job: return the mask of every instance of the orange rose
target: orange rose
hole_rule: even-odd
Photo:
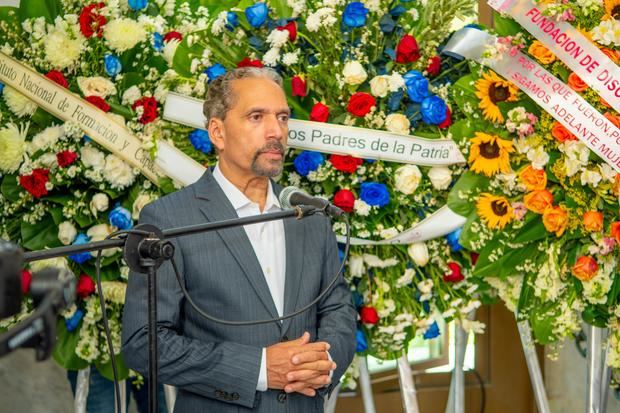
[[[601,104],[607,108],[611,108],[611,105],[605,100],[601,97],[599,97],[599,101]]]
[[[616,115],[611,114],[613,113],[607,112],[604,115],[609,121],[617,127],[620,128],[620,116]]]
[[[620,222],[616,221],[611,224],[610,233],[611,231],[611,236],[615,238],[618,243],[620,243]]]
[[[555,232],[556,236],[561,236],[564,232],[567,226],[568,220],[568,215],[567,210],[560,206],[554,206],[546,209],[543,214],[542,220],[545,227],[549,232]]]
[[[620,51],[616,51],[606,48],[602,47],[604,48],[599,49],[615,63],[619,63],[618,62],[620,59]]]
[[[569,87],[570,87],[577,92],[582,92],[588,89],[588,85],[575,73],[574,72],[569,75],[568,79],[568,83]]]
[[[521,181],[525,186],[528,191],[541,190],[545,188],[547,184],[547,177],[544,169],[535,169],[531,164],[519,173],[519,177]]]
[[[552,63],[556,60],[556,56],[547,48],[539,41],[535,40],[528,49],[528,53],[541,63],[544,64],[548,64]]]
[[[558,141],[562,143],[566,141],[573,140],[577,140],[577,137],[569,131],[560,123],[556,121],[553,125],[551,132],[553,137]]]
[[[553,200],[553,195],[546,189],[532,191],[524,196],[524,201],[525,205],[527,209],[536,213],[542,214],[546,209],[552,206]]]
[[[577,260],[571,270],[572,274],[577,278],[582,281],[589,281],[595,276],[598,271],[598,264],[592,257],[588,256],[580,256]]]
[[[616,174],[614,180],[614,184],[612,188],[613,194],[617,196],[620,196],[620,174]]]
[[[600,232],[603,228],[603,213],[595,211],[586,211],[583,216],[583,225],[586,230],[592,232]]]

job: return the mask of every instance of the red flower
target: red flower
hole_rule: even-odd
[[[287,25],[277,27],[277,30],[281,31],[286,30],[288,30],[289,34],[289,40],[294,43],[297,37],[297,28],[295,20],[290,22],[286,24]]]
[[[349,190],[345,189],[341,189],[335,193],[333,200],[334,204],[335,205],[340,208],[344,211],[349,213],[353,211],[354,204],[355,198],[354,194]]]
[[[139,120],[143,124],[147,124],[154,121],[157,116],[157,101],[152,97],[143,97],[138,100],[132,105],[132,109],[136,110],[136,108],[141,107],[143,108],[143,113]]]
[[[90,295],[95,292],[95,284],[93,280],[86,274],[82,273],[79,277],[76,287],[76,293],[80,298],[84,299]]]
[[[367,306],[363,306],[360,310],[360,318],[363,324],[375,324],[379,321],[379,317],[375,308],[373,307]]]
[[[347,111],[356,116],[362,117],[369,113],[372,107],[376,105],[375,98],[371,95],[367,93],[361,92],[357,92],[352,95],[350,99],[347,107]]]
[[[68,166],[72,164],[78,157],[77,153],[67,150],[57,153],[56,155],[59,166],[63,168]]]
[[[430,76],[434,76],[438,74],[440,70],[441,66],[441,58],[437,55],[429,59],[429,63],[426,69],[426,71]]]
[[[100,97],[96,96],[89,96],[84,99],[89,102],[98,108],[107,113],[110,109],[110,107],[104,99]]]
[[[99,9],[105,7],[105,3],[101,2],[99,3],[95,3],[84,7],[81,12],[79,18],[80,30],[85,37],[89,38],[96,34],[97,37],[101,38],[103,34],[103,27],[107,22],[106,17],[98,13]]]
[[[311,110],[310,115],[310,120],[312,121],[323,122],[327,122],[329,115],[329,107],[319,102],[314,105]]]
[[[179,42],[182,41],[183,38],[182,34],[176,31],[169,31],[171,32],[166,33],[163,38],[164,43],[166,43],[173,39],[175,39],[179,41]]]
[[[446,117],[444,121],[437,125],[440,129],[445,129],[452,125],[451,111],[447,106],[446,108]]]
[[[36,198],[40,198],[48,194],[48,191],[45,184],[49,181],[49,170],[41,168],[35,168],[30,175],[23,175],[19,177],[19,182],[22,187]]]
[[[241,61],[237,63],[237,68],[246,67],[256,67],[260,68],[265,67],[259,59],[252,60],[247,57],[246,57],[241,60]]]
[[[32,281],[32,274],[31,272],[26,270],[22,270],[21,275],[21,290],[24,295],[29,293],[31,281]]]
[[[451,282],[455,283],[464,280],[464,277],[461,272],[461,268],[459,264],[454,262],[447,263],[450,270],[450,273],[444,274],[443,279],[447,282]]]
[[[398,44],[396,48],[396,63],[409,63],[417,61],[420,57],[418,45],[416,39],[412,36],[407,34],[402,37]]]
[[[330,156],[330,161],[336,170],[348,173],[354,173],[359,165],[363,164],[363,159],[358,158],[348,155],[338,155],[334,154]]]
[[[475,252],[473,252],[472,251],[471,256],[472,265],[476,265],[477,262],[479,257],[479,254]]]
[[[299,76],[294,76],[291,81],[292,89],[292,95],[294,96],[298,96],[302,97],[306,96],[307,92],[307,84],[305,80],[301,77]]]
[[[51,70],[44,76],[53,81],[61,86],[65,88],[68,88],[68,83],[61,72],[56,70]]]

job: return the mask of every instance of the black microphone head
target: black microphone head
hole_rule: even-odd
[[[291,197],[294,193],[299,192],[304,192],[298,188],[294,186],[289,186],[282,189],[278,198],[281,206],[284,209],[291,209],[294,207],[291,203]]]

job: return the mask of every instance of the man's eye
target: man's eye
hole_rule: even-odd
[[[257,121],[261,119],[262,117],[262,115],[260,114],[252,114],[251,113],[250,118],[252,121]]]
[[[283,115],[279,115],[279,120],[282,122],[287,122],[289,119],[289,115],[285,114],[281,114]]]

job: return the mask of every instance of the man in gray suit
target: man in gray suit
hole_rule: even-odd
[[[214,323],[200,316],[185,300],[170,263],[166,263],[157,271],[158,309],[159,379],[179,389],[174,412],[322,412],[324,397],[335,386],[354,356],[356,313],[352,305],[350,293],[342,275],[334,287],[315,307],[293,318],[267,324],[237,327]],[[291,219],[251,225],[174,239],[176,263],[189,294],[202,310],[221,319],[242,321],[273,318],[290,313],[312,301],[327,285],[340,266],[336,242],[329,219],[319,215],[299,220]],[[282,171],[288,131],[289,110],[279,75],[269,69],[243,68],[226,73],[211,83],[204,108],[210,138],[219,153],[218,165],[204,174],[196,183],[151,203],[142,210],[139,222],[153,224],[163,229],[271,212],[280,209],[278,195],[282,188],[270,180]],[[127,289],[122,338],[124,359],[129,366],[145,375],[147,367],[147,326],[146,276],[131,272]]]

